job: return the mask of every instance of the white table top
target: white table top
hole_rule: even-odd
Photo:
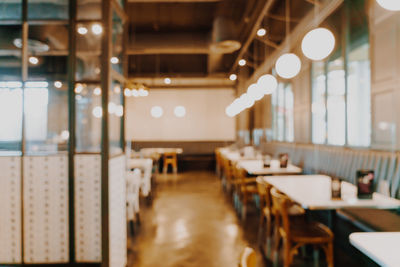
[[[181,148],[143,148],[139,151],[144,154],[149,154],[154,153],[163,154],[169,152],[180,154],[183,153],[183,149]]]
[[[329,176],[321,175],[297,175],[295,176],[269,176],[263,177],[263,180],[267,182],[285,194],[294,201],[301,205],[304,209],[317,210],[327,210],[343,208],[366,208],[389,209],[395,209],[400,207],[400,200],[388,197],[374,192],[372,199],[357,199],[357,187],[347,182],[342,182],[341,187],[341,191],[342,199],[338,200],[331,199],[331,179]]]
[[[274,166],[268,167],[264,167],[263,161],[261,160],[242,160],[238,162],[238,165],[243,168],[251,175],[281,175],[300,174],[302,173],[302,169],[294,165],[290,164],[288,164],[287,168],[273,167]]]
[[[362,233],[354,233],[350,234],[349,238],[351,244],[373,260],[377,263],[382,266],[389,267],[400,267],[400,253],[399,249],[400,245],[400,232],[364,232]]]
[[[129,169],[138,168],[152,168],[153,160],[148,158],[132,158],[127,160],[127,165]]]

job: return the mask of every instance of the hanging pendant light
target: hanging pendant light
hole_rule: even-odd
[[[300,72],[301,66],[301,62],[298,56],[292,53],[285,53],[279,57],[275,65],[275,67],[277,74],[281,77],[286,79],[290,79],[294,77]]]
[[[302,50],[304,55],[309,59],[318,61],[323,59],[330,55],[333,50],[335,46],[335,38],[332,32],[325,28],[320,27],[312,30],[307,33],[304,37],[302,41]]]
[[[262,90],[265,96],[273,93],[276,89],[278,85],[276,78],[272,75],[271,74],[267,74],[260,77],[257,82],[258,85]]]
[[[250,85],[247,90],[247,95],[256,101],[260,100],[264,95],[264,93],[262,89],[258,84],[254,83]]]
[[[400,11],[400,1],[398,0],[376,0],[377,2],[381,7],[390,11]]]
[[[290,79],[294,77],[300,72],[301,66],[301,62],[299,58],[296,54],[292,53],[286,53],[282,55],[281,55],[276,62],[275,67],[277,74],[281,77],[286,79]],[[291,1],[287,0],[285,2],[285,17],[286,27],[285,27],[288,50],[290,49],[290,23],[289,25],[290,19],[290,2]]]

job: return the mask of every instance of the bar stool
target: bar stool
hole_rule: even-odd
[[[168,166],[171,165],[175,174],[177,173],[177,156],[176,152],[165,152],[163,156],[163,172],[167,174]]]
[[[333,267],[334,263],[333,258],[333,240],[334,236],[331,230],[326,226],[320,223],[316,222],[292,223],[289,217],[288,211],[293,202],[285,195],[277,191],[276,188],[271,188],[271,194],[273,207],[276,212],[275,220],[276,226],[278,229],[278,237],[275,241],[277,242],[274,253],[277,254],[279,245],[279,239],[282,238],[284,248],[283,258],[284,267],[289,267],[291,264],[294,256],[299,248],[306,245],[312,245],[315,247],[319,247],[323,249],[325,253],[328,267]]]

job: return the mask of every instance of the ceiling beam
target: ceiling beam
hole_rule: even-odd
[[[147,85],[151,89],[176,89],[195,88],[199,89],[206,88],[216,88],[227,89],[234,88],[237,83],[228,79],[230,78],[223,76],[206,76],[202,77],[170,77],[171,81],[171,84],[164,84],[164,77],[153,78],[149,77],[144,77],[130,78],[129,81],[135,83],[141,83]]]
[[[236,57],[234,62],[231,68],[230,72],[233,72],[237,66],[238,65],[238,61],[243,57],[251,43],[256,35],[258,29],[264,17],[269,11],[272,6],[276,0],[264,0],[264,4],[263,4],[262,8],[256,10],[254,15],[252,16],[256,17],[256,18],[247,37],[240,50]]]

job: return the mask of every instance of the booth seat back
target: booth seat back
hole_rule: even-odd
[[[295,165],[302,167],[305,174],[325,174],[331,176],[339,177],[354,184],[356,179],[356,171],[362,169],[374,170],[375,176],[375,190],[382,192],[388,191],[392,197],[400,198],[400,154],[397,152],[390,152],[361,149],[356,149],[340,147],[306,144],[285,143],[271,142],[262,144],[262,149],[265,153],[269,153],[276,157],[282,153],[288,153],[291,161]]]

